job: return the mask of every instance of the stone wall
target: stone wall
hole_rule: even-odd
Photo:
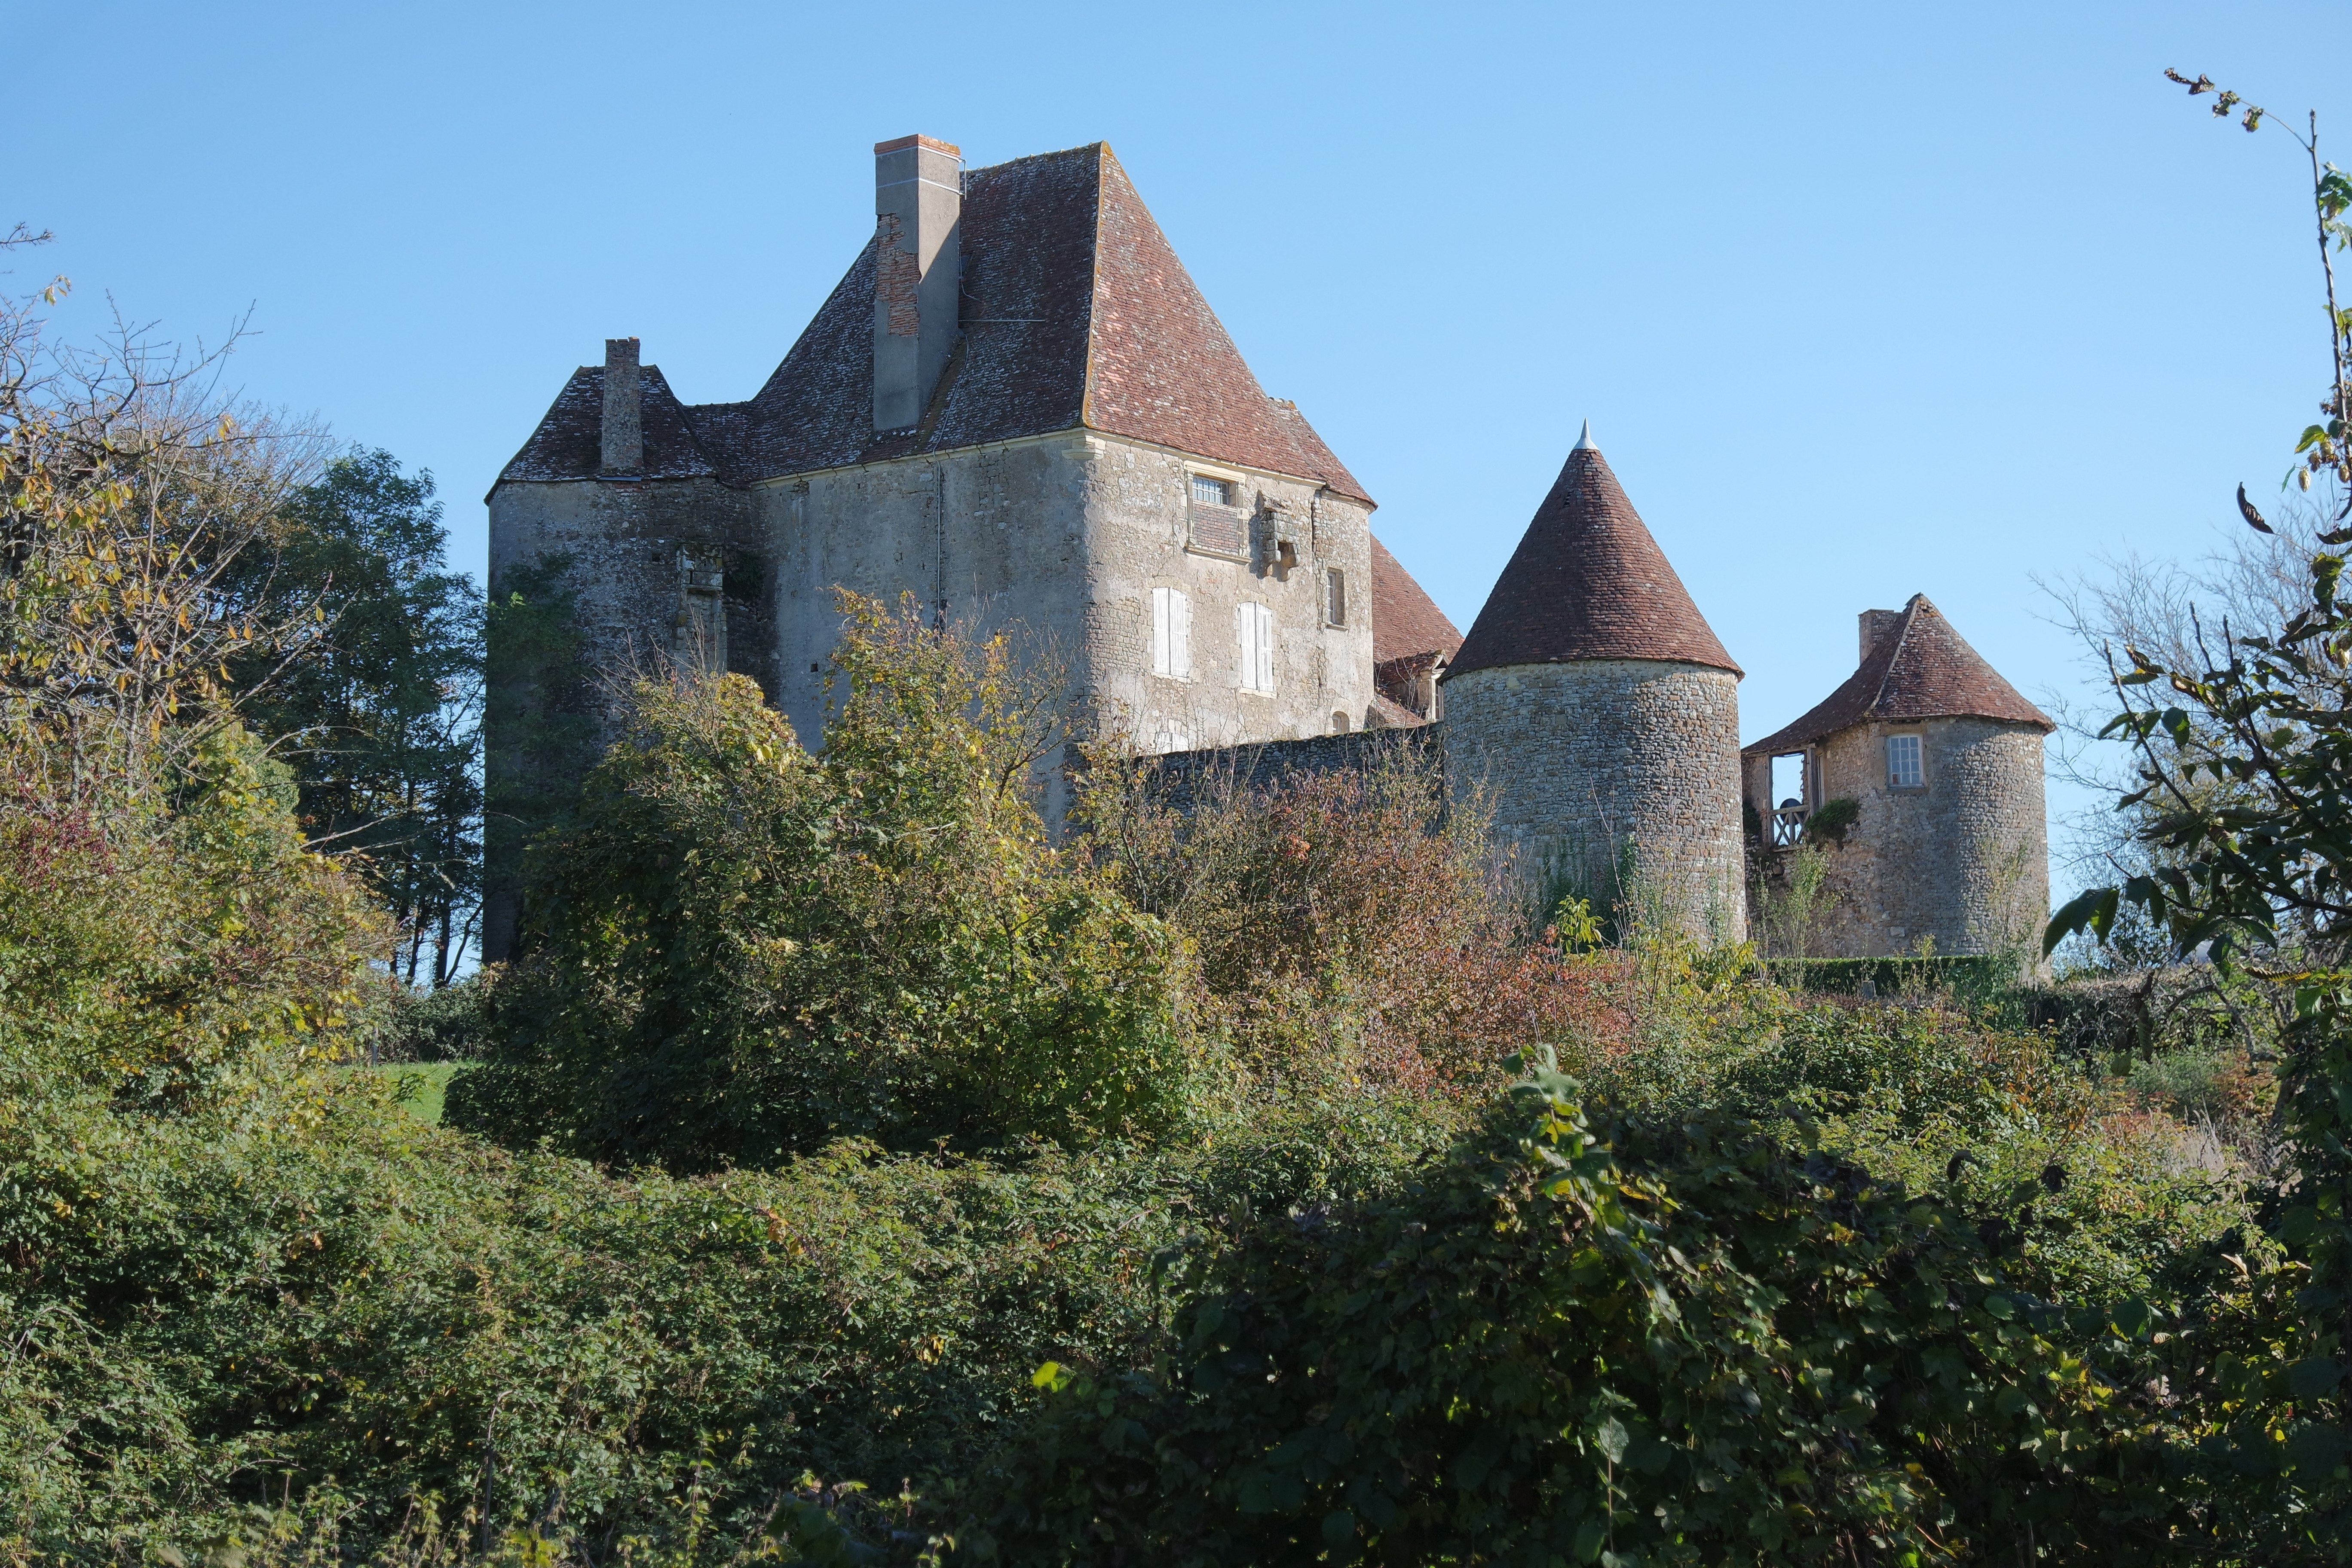
[[[1969,954],[2036,946],[2049,908],[2042,732],[2029,725],[1971,717],[1911,722],[1858,724],[1828,738],[1808,758],[1820,771],[1810,805],[1851,798],[1860,812],[1839,841],[1814,835],[1826,858],[1827,908],[1814,917],[1808,952],[1818,957],[1877,957],[1910,952],[1929,938],[1937,952]],[[1924,784],[1915,791],[1887,785],[1886,738],[1895,732],[1921,735]],[[1750,769],[1749,798],[1759,805],[1758,775]]]
[[[748,496],[709,479],[505,483],[489,497],[489,566],[493,593],[509,571],[561,555],[572,558],[562,582],[573,593],[591,669],[618,701],[630,671],[655,669],[682,655],[754,675],[772,662],[773,622],[760,590],[768,572]],[[712,603],[681,581],[680,554],[693,561],[698,578],[714,568],[723,574],[723,592]],[[678,625],[682,608],[696,624]],[[723,633],[709,618],[723,615]]]
[[[1163,754],[1158,760],[1150,782],[1151,793],[1162,803],[1188,815],[1201,802],[1275,785],[1286,779],[1369,769],[1389,755],[1433,756],[1441,770],[1445,764],[1444,726],[1434,724],[1411,728],[1363,731],[1297,740]]]
[[[841,625],[831,593],[836,584],[890,601],[908,592],[929,612],[981,633],[1020,625],[1067,666],[1074,685],[1152,752],[1239,744],[1360,728],[1370,703],[1370,549],[1366,510],[1299,480],[1200,460],[1122,438],[1074,432],[805,475],[761,485],[753,493],[773,571],[774,663],[761,683],[803,736],[814,740],[823,723],[825,663]],[[1192,547],[1189,479],[1195,471],[1229,480],[1252,524],[1239,557]],[[1191,600],[1192,672],[1187,679],[1151,674],[1151,588],[1179,588]],[[1272,609],[1278,656],[1271,696],[1240,689],[1234,613],[1244,599]],[[1323,625],[1323,571],[1335,565],[1348,575],[1350,625]],[[1277,513],[1295,518],[1293,563],[1286,568],[1267,543]]]
[[[1497,838],[1517,845],[1528,871],[1609,907],[1652,889],[1668,914],[1694,934],[1716,941],[1741,941],[1746,931],[1736,678],[1728,672],[1694,665],[1643,660],[1609,660],[1475,669],[1446,679],[1444,689],[1449,775],[1457,796],[1482,784],[1490,796]],[[1629,844],[1635,884],[1625,881]]]

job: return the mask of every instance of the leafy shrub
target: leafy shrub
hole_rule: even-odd
[[[1627,1024],[1609,994],[1620,965],[1612,956],[1571,960],[1552,932],[1528,942],[1517,878],[1492,846],[1479,805],[1450,801],[1441,766],[1424,749],[1400,742],[1368,749],[1360,765],[1245,784],[1238,773],[1195,782],[1185,811],[1160,798],[1152,762],[1095,752],[1078,797],[1083,845],[1131,901],[1182,931],[1200,955],[1199,1020],[1228,1040],[1264,1085],[1381,1083],[1486,1090],[1500,1086],[1502,1062],[1515,1051],[1548,1044],[1580,1056],[1622,1045]]]
[[[846,687],[820,755],[810,755],[743,677],[683,677],[639,685],[631,730],[589,777],[572,824],[534,849],[531,950],[489,996],[491,1047],[484,1066],[451,1085],[448,1121],[522,1144],[550,1135],[579,1153],[688,1170],[766,1163],[848,1134],[913,1147],[950,1137],[969,1146],[1034,1132],[1064,1139],[1166,1132],[1187,1116],[1200,1072],[1179,1026],[1185,972],[1180,943],[1088,867],[1048,846],[1034,804],[1033,769],[1046,747],[1038,696],[1002,638],[979,645],[854,599],[835,671]]]
[[[2138,1298],[2052,1300],[2017,1283],[2015,1259],[2051,1224],[2032,1207],[2058,1178],[1994,1194],[1915,1192],[1755,1123],[1719,1113],[1641,1115],[1580,1108],[1573,1083],[1540,1070],[1492,1128],[1412,1182],[1365,1202],[1265,1216],[1204,1261],[1202,1289],[1177,1315],[1168,1352],[1153,1368],[1109,1377],[1047,1365],[1037,1380],[1055,1394],[1045,1415],[963,1491],[959,1537],[971,1556],[1002,1561],[1759,1563],[2173,1552],[2189,1562],[2231,1537],[2162,1435],[2151,1390],[2168,1364],[2153,1311]]]
[[[164,1108],[246,1097],[341,1049],[337,1034],[373,991],[362,983],[364,961],[387,950],[391,934],[348,876],[304,848],[288,775],[247,733],[226,725],[201,739],[172,798],[124,792],[59,802],[27,785],[0,798],[0,1078],[13,1093],[42,1100],[79,1093],[115,1106]]]

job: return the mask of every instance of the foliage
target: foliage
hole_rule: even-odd
[[[1439,762],[1428,749],[1402,737],[1367,749],[1354,766],[1252,781],[1234,767],[1196,783],[1183,810],[1165,799],[1154,761],[1120,755],[1108,744],[1093,750],[1074,813],[1084,835],[1080,845],[1137,906],[1165,920],[1190,939],[1201,959],[1197,1025],[1222,1036],[1263,1086],[1346,1086],[1370,1079],[1435,1089],[1498,1088],[1500,1065],[1512,1052],[1542,1044],[1597,1048],[1625,1032],[1608,993],[1620,967],[1612,959],[1571,960],[1556,929],[1528,942],[1517,870],[1492,851],[1481,802],[1451,802]]]
[[[1892,957],[1866,959],[1769,959],[1766,964],[1774,977],[1793,989],[1824,994],[1856,994],[1866,982],[1879,996],[1926,996],[1948,990],[1970,998],[1988,999],[2017,984],[2019,965],[2005,954]]]
[[[582,665],[583,640],[574,593],[565,584],[572,558],[560,552],[495,574],[485,610],[486,688],[482,729],[486,801],[483,834],[483,920],[485,957],[507,958],[517,933],[525,846],[533,838],[567,822],[581,780],[596,761],[597,697]]]
[[[1756,1563],[2177,1552],[2188,1562],[2221,1539],[2215,1501],[2164,1439],[2168,1411],[2144,1386],[2158,1362],[2156,1313],[2139,1298],[2055,1298],[2021,1282],[2021,1255],[2073,1223],[2035,1210],[2070,1179],[2060,1164],[2021,1183],[1914,1190],[1837,1159],[1813,1137],[1790,1138],[1723,1112],[1629,1113],[1581,1106],[1573,1082],[1539,1068],[1490,1130],[1389,1194],[1265,1217],[1195,1262],[1203,1278],[1155,1366],[1111,1378],[1048,1364],[1037,1376],[1055,1394],[1046,1416],[961,1494],[961,1542],[969,1555],[1017,1562]]]
[[[477,771],[482,673],[480,595],[467,578],[446,569],[446,535],[430,474],[404,475],[389,452],[355,449],[329,462],[322,477],[295,492],[266,548],[244,552],[229,574],[233,594],[261,614],[274,605],[315,611],[315,618],[283,653],[247,653],[229,665],[246,724],[277,742],[296,772],[301,819],[316,845],[359,857],[362,873],[406,932],[406,978],[415,984],[427,941],[434,951],[423,975],[436,986],[449,984],[473,938],[478,901],[480,785]]]
[[[172,802],[140,795],[59,805],[26,787],[0,800],[0,1067],[14,1095],[37,1099],[71,1087],[112,1106],[163,1108],[222,1099],[234,1102],[340,1048],[336,1037],[368,995],[360,972],[387,940],[359,890],[304,847],[290,808],[291,783],[252,737],[231,726],[206,734]]]
[[[314,442],[260,413],[220,403],[209,387],[224,349],[191,363],[125,330],[94,351],[54,346],[45,341],[43,310],[64,295],[64,279],[30,300],[0,302],[0,770],[10,784],[62,801],[87,799],[127,777],[163,779],[225,721],[225,661],[282,651],[308,605],[255,613],[232,590],[236,563],[271,532],[288,499],[311,470]],[[20,228],[5,243],[30,243]]]
[[[2279,1067],[2278,1130],[2290,1176],[2271,1196],[2267,1227],[2310,1276],[2294,1299],[2301,1321],[2290,1408],[2280,1416],[2296,1434],[2281,1460],[2260,1436],[2239,1438],[2248,1466],[2285,1469],[2296,1501],[2291,1534],[2342,1552],[2352,1533],[2352,811],[2343,786],[2352,771],[2352,611],[2337,595],[2352,527],[2319,533],[2308,563],[2308,602],[2279,626],[2198,637],[2191,661],[2126,647],[2129,668],[2110,664],[2122,710],[2107,728],[2132,748],[2140,785],[2119,804],[2143,809],[2137,835],[2153,853],[2147,869],[2116,886],[2088,889],[2052,921],[2046,947],[2084,927],[2105,938],[2126,906],[2143,911],[2181,953],[2205,949],[2225,973],[2245,963],[2294,997]],[[2326,422],[2304,433],[2300,478],[2352,484],[2344,419],[2352,413],[2352,319],[2336,307],[2330,250],[2352,242],[2342,216],[2352,202],[2352,184],[2318,157],[2315,118],[2307,142],[2333,353]],[[2237,505],[2252,528],[2272,531],[2240,487]],[[2243,125],[2254,131],[2266,112],[2250,106]],[[2242,100],[2224,92],[2215,109],[2225,115]],[[2173,75],[2195,95],[2213,88]]]
[[[1840,797],[1827,801],[1807,816],[1804,826],[1806,835],[1843,844],[1847,830],[1860,818],[1860,802],[1853,797]]]
[[[896,1146],[987,1142],[1032,1132],[1066,1139],[1166,1132],[1186,1116],[1199,1071],[1178,1022],[1186,973],[1176,938],[1086,866],[1049,847],[1034,805],[1032,770],[1052,734],[1040,693],[1003,638],[979,643],[853,599],[835,668],[845,688],[820,755],[810,755],[746,679],[685,674],[639,685],[632,729],[589,777],[574,824],[536,849],[530,952],[490,996],[492,1047],[484,1067],[452,1086],[451,1121],[522,1143],[547,1135],[583,1153],[693,1169],[767,1163],[842,1135],[873,1136]]]

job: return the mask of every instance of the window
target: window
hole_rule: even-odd
[[[1326,573],[1325,616],[1326,624],[1334,626],[1344,626],[1347,623],[1347,602],[1344,573],[1339,568],[1330,568]]]
[[[1924,787],[1921,737],[1916,734],[1897,734],[1887,736],[1888,787],[1895,789],[1916,789]]]
[[[1248,520],[1237,504],[1236,483],[1230,479],[1194,472],[1189,476],[1191,547],[1203,552],[1234,558],[1245,558],[1248,551]]]
[[[1189,680],[1192,673],[1190,647],[1190,605],[1187,595],[1171,587],[1154,587],[1151,591],[1151,669],[1156,676]]]
[[[1271,695],[1274,690],[1274,625],[1269,605],[1246,602],[1237,605],[1236,619],[1238,643],[1238,686],[1243,690]]]

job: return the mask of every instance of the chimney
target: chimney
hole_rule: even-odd
[[[632,338],[606,340],[600,470],[604,475],[639,475],[643,469],[642,397],[639,366],[639,340]]]
[[[958,147],[919,134],[876,144],[877,267],[874,324],[874,427],[878,433],[917,426],[957,336],[959,307],[959,223],[961,194],[961,159]]]
[[[1860,662],[1867,662],[1880,640],[1896,631],[1904,617],[1904,612],[1880,609],[1862,611],[1859,618]]]

